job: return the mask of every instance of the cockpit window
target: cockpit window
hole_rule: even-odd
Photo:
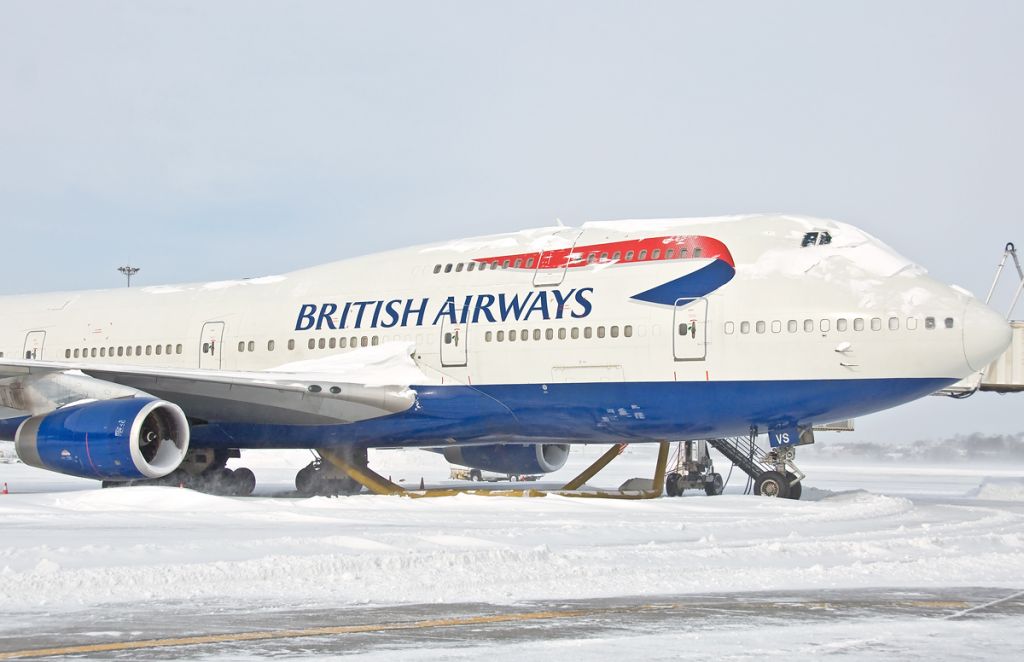
[[[826,231],[813,231],[805,233],[805,234],[801,242],[801,247],[830,244],[832,239],[830,233]]]

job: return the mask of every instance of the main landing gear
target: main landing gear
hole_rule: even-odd
[[[707,496],[715,496],[721,494],[724,488],[723,480],[720,474],[714,472],[714,467],[708,449],[708,443],[704,440],[679,442],[673,464],[674,468],[666,477],[665,489],[666,495],[672,497],[681,496],[685,490],[703,490]]]
[[[161,478],[126,481],[102,481],[103,488],[134,486],[162,486],[183,487],[210,494],[226,496],[249,496],[256,486],[256,477],[250,469],[244,467],[232,470],[226,467],[227,460],[240,457],[240,451],[236,449],[200,449],[189,449],[181,465],[172,473]]]
[[[295,482],[296,490],[300,496],[347,496],[359,493],[363,486],[337,466],[324,458],[328,452],[338,452],[348,464],[365,469],[368,465],[367,453],[366,449],[346,449],[346,451],[315,451],[315,459],[296,474]]]

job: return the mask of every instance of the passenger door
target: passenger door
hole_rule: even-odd
[[[22,355],[25,360],[41,360],[43,357],[43,349],[45,340],[46,332],[41,330],[28,332],[26,336]]]
[[[706,359],[707,325],[707,312],[708,304],[705,298],[677,299],[674,309],[674,321],[672,334],[674,358],[678,361],[688,361],[702,360]]]
[[[550,235],[547,239],[547,247],[540,254],[534,276],[533,283],[535,287],[543,287],[558,286],[563,282],[574,247],[582,231],[578,229],[565,229]]]
[[[442,319],[441,334],[441,346],[440,351],[442,367],[457,367],[466,366],[468,362],[467,342],[468,338],[468,323],[453,322],[446,316]],[[455,310],[455,319],[459,320],[462,316],[462,309]]]
[[[199,369],[220,369],[222,363],[223,339],[225,326],[224,322],[208,322],[203,325],[201,334],[199,364]]]

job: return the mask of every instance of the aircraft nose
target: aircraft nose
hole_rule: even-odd
[[[971,299],[965,310],[963,328],[963,345],[965,357],[969,366],[976,371],[982,371],[995,359],[1003,353],[1010,344],[1012,331],[1008,322],[994,310],[975,299]]]

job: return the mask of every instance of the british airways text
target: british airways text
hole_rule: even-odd
[[[451,323],[545,320],[571,318],[586,318],[592,311],[592,304],[588,297],[595,288],[588,287],[563,291],[557,289],[534,291],[524,294],[478,294],[459,297],[449,296],[439,305],[431,305],[431,298],[357,301],[340,303],[303,304],[299,309],[295,331],[389,328],[411,326],[436,325],[443,321]]]

